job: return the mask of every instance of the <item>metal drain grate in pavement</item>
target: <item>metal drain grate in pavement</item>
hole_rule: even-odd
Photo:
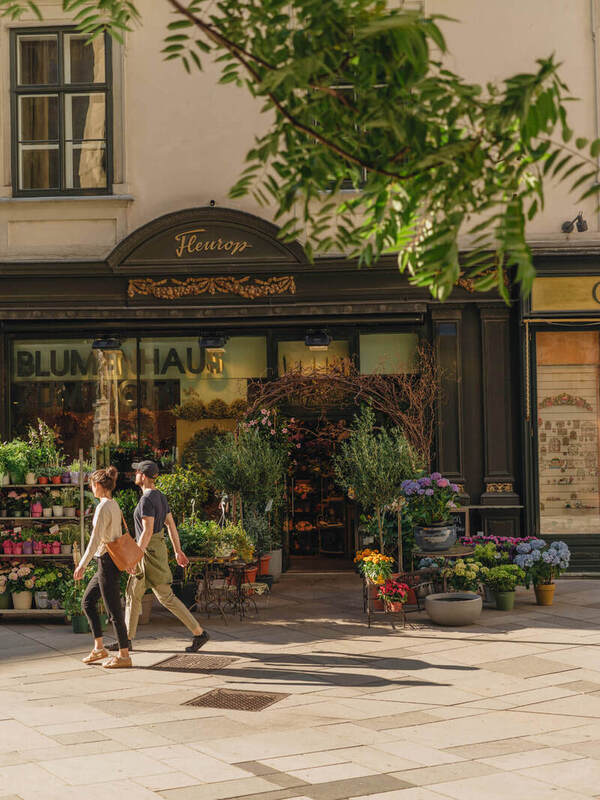
[[[171,671],[178,672],[210,672],[222,669],[239,659],[231,657],[221,656],[190,654],[182,654],[170,657],[150,667],[150,669]]]
[[[256,712],[262,710],[290,695],[283,693],[272,693],[242,690],[224,689],[214,689],[183,704],[186,705]]]

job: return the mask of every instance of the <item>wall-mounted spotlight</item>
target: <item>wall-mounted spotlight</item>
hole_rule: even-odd
[[[312,351],[326,351],[333,338],[324,330],[319,330],[317,331],[307,331],[305,338],[305,345]]]
[[[580,211],[576,217],[571,221],[564,221],[561,227],[562,232],[567,234],[572,233],[575,226],[576,226],[578,232],[584,232],[588,230],[588,225],[586,221],[583,216],[583,213]]]
[[[120,351],[122,347],[120,338],[115,336],[101,336],[93,341],[92,346],[92,350],[109,351]]]
[[[209,352],[224,352],[228,337],[221,334],[212,333],[210,334],[202,335],[199,339],[199,346]]]

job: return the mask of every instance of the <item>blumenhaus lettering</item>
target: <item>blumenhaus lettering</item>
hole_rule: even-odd
[[[180,258],[186,255],[219,251],[223,251],[231,255],[239,255],[252,246],[247,240],[242,240],[224,239],[220,237],[211,239],[200,236],[200,234],[206,233],[206,229],[201,228],[181,232],[175,235],[176,249],[176,256]]]

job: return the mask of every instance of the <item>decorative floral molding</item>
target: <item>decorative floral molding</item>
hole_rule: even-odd
[[[513,493],[513,483],[509,482],[503,482],[501,483],[490,483],[486,485],[486,493]]]
[[[538,408],[548,408],[558,406],[572,406],[590,411],[593,411],[591,404],[581,397],[577,397],[566,393],[562,393],[553,397],[546,397],[539,403]]]
[[[289,276],[275,276],[263,279],[248,276],[237,278],[225,276],[221,277],[206,277],[181,279],[169,278],[158,280],[147,278],[129,280],[128,295],[132,298],[138,295],[147,296],[153,296],[160,299],[173,300],[188,296],[195,296],[205,294],[234,294],[247,299],[252,299],[270,296],[296,293],[295,277]]]

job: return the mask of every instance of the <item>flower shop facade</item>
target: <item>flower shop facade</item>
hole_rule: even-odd
[[[522,306],[522,357],[524,365],[523,422],[524,457],[527,478],[525,492],[528,530],[545,539],[564,538],[572,551],[572,570],[579,572],[598,572],[600,568],[600,275],[597,249],[588,246],[568,255],[547,249],[536,256],[537,275],[531,296]]]
[[[298,243],[282,243],[273,224],[237,210],[204,207],[170,213],[145,225],[124,239],[104,261],[31,261],[0,264],[0,397],[2,438],[21,433],[38,416],[59,430],[66,452],[88,451],[109,436],[121,444],[123,452],[149,446],[183,457],[191,438],[201,451],[204,429],[232,429],[253,383],[305,368],[327,370],[328,365],[350,358],[362,374],[410,372],[420,341],[431,343],[442,373],[443,402],[439,406],[435,434],[435,467],[462,488],[472,531],[509,536],[525,532],[520,437],[520,358],[517,314],[495,295],[477,295],[467,281],[461,281],[446,304],[435,302],[426,290],[411,286],[391,256],[368,270],[343,257],[319,258],[311,265]],[[309,566],[312,558],[347,563],[359,543],[358,516],[353,505],[333,484],[320,465],[290,496],[284,546],[293,563]],[[292,404],[291,412],[313,424],[318,416],[315,404]],[[356,408],[339,407],[328,411],[329,423],[348,424]],[[186,404],[199,407],[198,414],[177,412]]]

